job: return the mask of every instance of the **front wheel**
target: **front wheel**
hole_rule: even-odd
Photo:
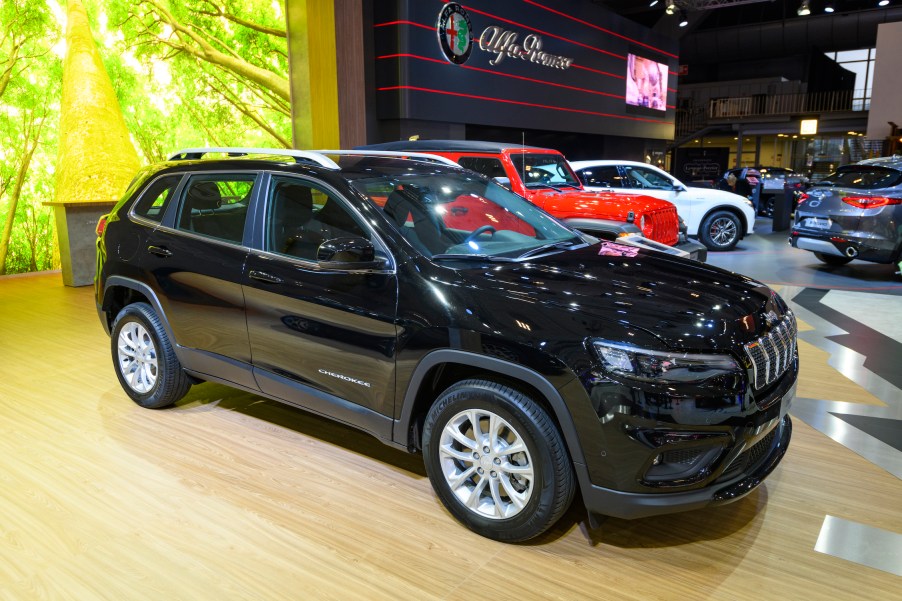
[[[173,404],[186,394],[191,385],[176,356],[160,319],[147,303],[135,303],[126,306],[118,314],[111,330],[111,350],[117,376],[123,388],[133,401],[145,408],[161,408]]]
[[[515,542],[531,539],[548,529],[562,516],[572,501],[575,486],[573,470],[560,432],[546,411],[528,396],[499,383],[483,380],[466,380],[453,385],[439,396],[426,417],[423,433],[424,462],[431,482],[440,500],[456,518],[477,534],[500,541]]]
[[[816,258],[827,265],[836,266],[842,266],[847,264],[853,260],[853,258],[816,252],[814,254]]]
[[[733,249],[739,241],[742,227],[739,217],[729,211],[715,211],[704,219],[699,230],[699,237],[701,241],[710,251],[725,251]]]

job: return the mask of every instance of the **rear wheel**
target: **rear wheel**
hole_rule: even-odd
[[[701,241],[710,251],[723,251],[730,250],[735,247],[739,240],[742,226],[739,218],[734,214],[728,211],[715,211],[704,219],[699,230],[699,237]]]
[[[838,266],[846,265],[854,259],[848,257],[815,252],[814,254],[816,258],[827,265]]]
[[[173,404],[186,394],[191,385],[176,356],[161,321],[149,304],[143,303],[133,303],[123,308],[116,318],[111,331],[111,351],[118,379],[126,393],[138,404],[146,408],[161,408]]]
[[[496,540],[512,542],[528,540],[544,532],[560,518],[571,503],[575,488],[573,471],[561,434],[547,412],[531,398],[499,383],[483,380],[466,380],[453,385],[441,394],[427,415],[423,433],[424,462],[431,482],[440,500],[456,518],[476,533]]]

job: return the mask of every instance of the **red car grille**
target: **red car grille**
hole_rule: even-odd
[[[656,210],[644,213],[640,221],[640,226],[645,237],[670,246],[674,245],[678,242],[679,236],[679,228],[677,212],[675,206]]]

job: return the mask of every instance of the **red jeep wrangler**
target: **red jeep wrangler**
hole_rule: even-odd
[[[644,195],[586,191],[560,152],[551,149],[489,142],[449,140],[420,140],[391,142],[358,147],[359,150],[383,150],[428,153],[446,157],[469,169],[476,171],[494,179],[571,226],[599,237],[610,238],[623,234],[638,233],[650,240],[686,251],[692,258],[705,259],[701,245],[680,239],[678,212],[672,203]]]

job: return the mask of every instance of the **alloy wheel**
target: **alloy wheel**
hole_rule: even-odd
[[[157,353],[153,339],[145,327],[138,322],[129,322],[120,330],[117,347],[118,351],[119,369],[125,381],[131,389],[140,394],[145,394],[153,389],[157,381],[158,371]]]
[[[523,438],[511,424],[493,412],[479,409],[469,409],[455,415],[445,426],[441,434],[439,452],[442,472],[451,491],[463,505],[476,514],[491,519],[506,519],[518,515],[530,500],[534,487],[534,472],[531,457]]]
[[[712,222],[709,229],[711,238],[718,246],[727,246],[737,237],[737,228],[734,221],[727,217],[719,217]]]

